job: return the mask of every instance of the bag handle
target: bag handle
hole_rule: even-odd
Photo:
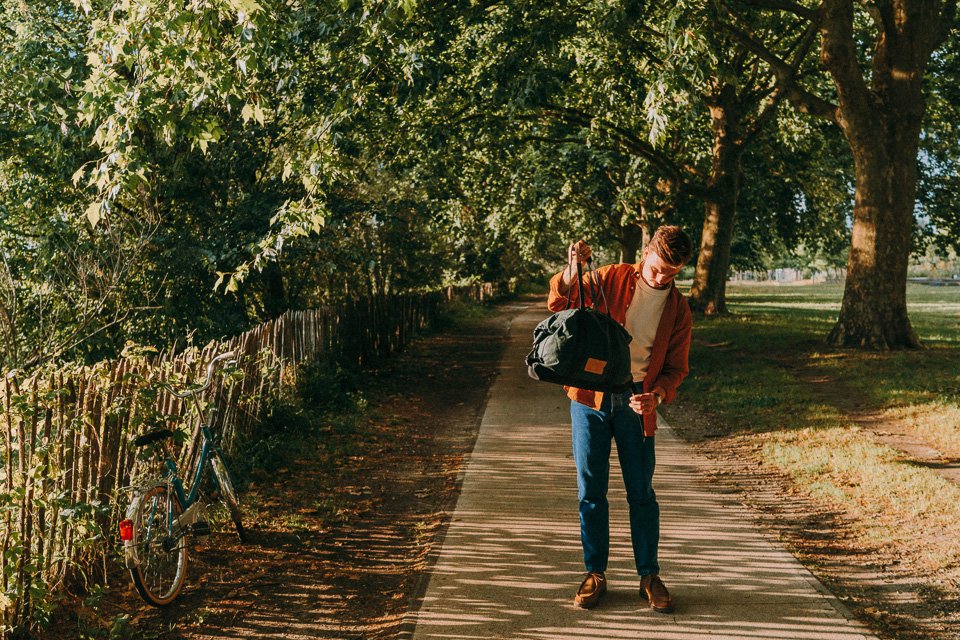
[[[583,310],[584,306],[583,276],[582,265],[578,260],[577,265],[577,280],[579,299],[579,306],[580,310]]]
[[[581,311],[584,307],[583,279],[582,267],[579,261],[577,263],[577,283],[579,299],[579,308]],[[567,302],[564,309],[566,310],[570,308],[570,299],[568,295]]]
[[[597,301],[597,289],[599,289],[601,299],[605,308],[605,314],[609,317],[611,317],[609,304],[606,299],[596,268],[592,264],[592,257],[586,260],[587,268],[587,281],[590,292],[595,305]],[[577,282],[579,301],[579,309],[584,309],[584,294],[583,285],[584,275],[582,265],[578,260],[577,265]],[[570,308],[570,299],[568,296],[565,310]],[[589,279],[589,276],[592,271],[593,279]]]
[[[596,286],[600,293],[600,297],[602,300],[607,314],[610,318],[610,307],[606,300],[604,292],[599,277],[597,270],[592,265],[592,257],[587,259],[588,274],[592,271],[594,279],[596,282]],[[588,280],[589,284],[590,284],[591,294],[596,303],[596,293],[593,287],[593,282]]]

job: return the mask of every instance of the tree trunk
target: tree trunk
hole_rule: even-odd
[[[920,342],[909,321],[906,304],[906,286],[908,262],[910,251],[917,177],[916,162],[920,122],[905,124],[899,119],[894,119],[874,135],[873,144],[852,143],[855,161],[856,187],[852,241],[843,299],[839,317],[828,338],[830,344],[875,349],[919,346]]]
[[[739,190],[739,181],[742,150],[737,141],[738,137],[732,129],[737,123],[738,115],[733,107],[733,87],[725,87],[717,104],[711,106],[711,115],[713,135],[712,167],[708,185],[711,196],[705,200],[705,215],[701,237],[701,243],[689,303],[693,311],[709,315],[726,313],[725,290],[729,267],[736,209]]]
[[[263,306],[266,317],[271,319],[279,316],[290,307],[283,280],[283,272],[279,263],[275,262],[270,262],[265,265],[262,273],[264,289],[263,296]]]
[[[942,10],[937,0],[901,0],[895,3],[877,5],[878,36],[872,62],[871,82],[868,87],[859,64],[859,46],[853,30],[854,12],[851,0],[825,0],[821,33],[822,41],[821,60],[833,79],[838,93],[838,122],[853,152],[856,180],[853,234],[845,288],[839,317],[827,340],[834,345],[883,349],[921,345],[908,319],[906,304],[906,280],[915,205],[919,140],[925,108],[922,81],[929,58],[945,37],[954,12],[949,1]]]
[[[644,241],[648,238],[648,227],[638,221],[632,221],[621,226],[620,235],[621,254],[620,263],[636,263],[639,250],[643,245]]]

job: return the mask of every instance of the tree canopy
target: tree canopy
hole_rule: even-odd
[[[198,0],[175,6],[159,0],[6,2],[0,9],[0,329],[5,367],[28,367],[53,358],[97,359],[117,353],[126,341],[165,343],[188,335],[199,341],[234,332],[286,310],[350,297],[423,290],[456,282],[541,276],[561,260],[566,243],[585,236],[611,259],[632,260],[655,226],[667,222],[683,224],[699,244],[691,301],[705,313],[722,313],[729,270],[806,259],[848,268],[859,294],[846,300],[837,342],[881,347],[915,343],[898,302],[910,250],[955,249],[958,220],[957,49],[955,1],[930,4],[931,38],[889,21],[889,5],[753,0],[667,3],[590,1],[569,5],[524,0],[513,2]],[[863,284],[861,232],[866,194],[904,194],[887,226],[909,241],[891,244],[884,272],[869,275],[869,282],[894,281],[893,289]],[[909,101],[883,83],[890,36],[917,47],[916,87]],[[887,165],[905,167],[899,190],[883,192],[862,152],[908,118],[916,137],[888,141]],[[893,109],[855,133],[847,86],[864,95],[864,76],[875,99]],[[839,23],[850,35],[838,45],[827,32]],[[886,315],[869,312],[880,299],[894,301]],[[915,113],[895,106],[919,103],[927,107]]]

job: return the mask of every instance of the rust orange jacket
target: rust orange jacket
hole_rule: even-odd
[[[672,283],[657,330],[643,387],[645,393],[659,386],[665,393],[664,402],[669,403],[675,398],[678,387],[689,372],[688,358],[692,331],[692,315],[687,301]],[[633,298],[643,263],[606,265],[596,270],[606,299],[611,317],[622,325],[625,323],[626,312]],[[579,295],[577,285],[573,283],[566,295],[561,294],[562,271],[551,278],[547,306],[550,311],[556,312],[579,304]],[[570,399],[599,410],[603,397],[603,393],[571,387],[564,387]],[[598,292],[599,301],[595,304],[585,281],[584,286],[584,302],[600,311],[607,311]],[[656,429],[656,413],[644,416],[644,431],[647,436],[653,436]]]

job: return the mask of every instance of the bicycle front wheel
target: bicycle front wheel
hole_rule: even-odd
[[[246,533],[243,524],[238,500],[229,475],[222,459],[219,454],[215,454],[210,459],[211,468],[218,486],[221,498],[228,509],[235,526],[239,538],[242,542],[246,542]]]
[[[162,607],[171,604],[179,594],[184,582],[187,566],[188,551],[186,537],[173,538],[171,525],[183,512],[178,499],[164,483],[151,488],[136,498],[131,506],[130,517],[133,525],[132,538],[124,543],[128,567],[137,590],[144,600],[153,606]]]

